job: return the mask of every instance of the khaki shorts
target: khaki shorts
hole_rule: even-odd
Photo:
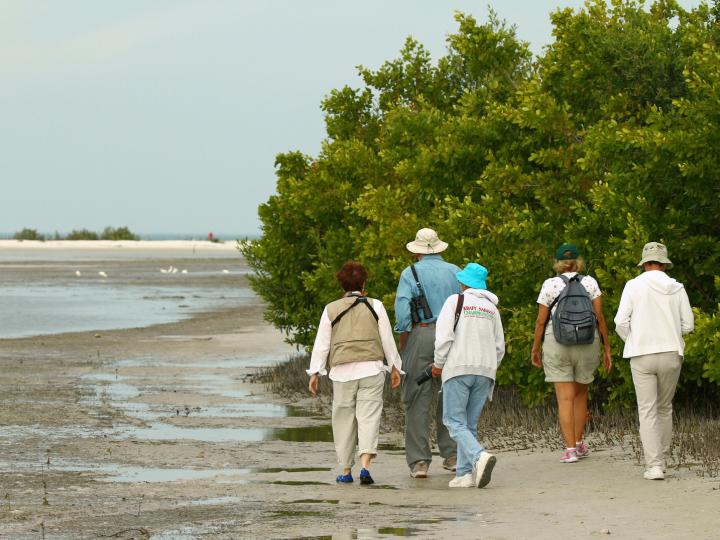
[[[600,355],[599,338],[596,331],[594,343],[586,345],[574,345],[568,346],[558,344],[554,337],[551,324],[549,324],[545,334],[543,346],[543,364],[546,382],[577,382],[583,384],[590,384],[594,378],[594,373],[600,362]]]

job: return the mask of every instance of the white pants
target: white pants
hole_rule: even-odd
[[[384,372],[376,375],[352,381],[342,382],[333,381],[333,395],[332,418],[333,437],[339,465],[344,468],[351,468],[354,463],[356,441],[359,447],[359,454],[377,454],[380,423],[383,405],[383,392],[385,377]]]
[[[675,352],[664,352],[635,357],[631,358],[631,370],[637,398],[641,438],[647,467],[659,467],[664,468],[664,462],[669,451],[672,438],[672,400],[674,396],[682,365],[682,357]]]

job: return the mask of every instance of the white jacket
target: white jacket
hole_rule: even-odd
[[[683,357],[685,343],[682,336],[694,330],[694,317],[683,285],[659,270],[650,270],[627,282],[624,288],[617,314],[614,319],[617,333],[625,342],[623,357],[627,358],[663,352],[677,351]]]
[[[463,294],[464,298],[463,308],[455,332],[453,328],[458,295],[452,295],[445,301],[436,323],[436,330],[434,362],[437,367],[442,368],[442,382],[457,376],[469,374],[485,376],[494,380],[496,372],[505,353],[504,332],[499,312],[496,306],[498,299],[496,295],[486,290],[474,289],[466,289]]]

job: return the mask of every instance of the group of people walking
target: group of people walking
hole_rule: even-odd
[[[333,384],[332,429],[340,472],[337,483],[352,483],[357,444],[361,464],[359,483],[373,484],[370,465],[377,452],[385,376],[389,371],[392,389],[401,388],[406,417],[405,452],[411,478],[426,478],[432,461],[429,415],[435,414],[436,437],[443,468],[456,473],[448,487],[484,487],[489,483],[497,459],[478,441],[477,424],[486,401],[492,398],[496,373],[506,351],[498,297],[487,289],[488,269],[471,261],[462,269],[444,260],[441,254],[448,247],[431,228],[422,228],[406,247],[418,259],[401,273],[394,305],[399,352],[383,302],[365,295],[367,272],[361,264],[349,260],[336,275],[344,296],[324,307],[307,372],[310,392],[316,395],[320,376],[328,375]],[[664,245],[653,241],[645,245],[639,265],[644,273],[626,283],[615,320],[617,334],[625,341],[623,356],[629,358],[637,397],[641,436],[646,462],[645,479],[664,479],[665,461],[672,437],[672,402],[684,355],[683,335],[693,330],[693,315],[684,286],[664,273],[672,265]],[[544,281],[538,297],[538,310],[530,363],[544,370],[546,381],[554,383],[560,426],[565,445],[560,461],[571,464],[591,454],[583,436],[587,417],[588,387],[601,360],[607,373],[612,369],[612,357],[598,282],[583,273],[584,263],[575,245],[563,244],[555,250],[555,276]],[[436,393],[442,395],[432,411]]]

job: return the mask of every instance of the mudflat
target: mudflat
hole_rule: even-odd
[[[615,538],[715,538],[720,527],[720,482],[685,469],[669,471],[665,481],[645,481],[634,457],[617,447],[595,447],[592,456],[575,464],[561,464],[556,453],[523,450],[499,452],[491,483],[485,489],[448,489],[451,474],[434,461],[427,480],[409,478],[400,433],[382,433],[380,454],[373,465],[374,486],[335,485],[335,459],[326,400],[273,395],[253,379],[259,368],[284,360],[294,350],[283,342],[281,334],[262,321],[262,303],[252,296],[238,305],[197,312],[182,321],[133,329],[83,332],[0,340],[0,538],[228,539],[233,538],[472,538],[497,539],[611,536]],[[132,283],[163,279],[142,269],[166,266],[150,260],[140,263]],[[234,290],[248,286],[244,275],[229,275],[211,284]]]

